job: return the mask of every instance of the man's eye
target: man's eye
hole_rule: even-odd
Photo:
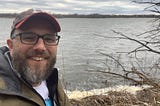
[[[45,37],[44,40],[49,43],[57,42],[56,41],[56,37]]]
[[[33,36],[29,36],[25,35],[27,36],[24,35],[22,38],[22,40],[28,41],[29,42],[37,40],[35,39],[37,38]]]

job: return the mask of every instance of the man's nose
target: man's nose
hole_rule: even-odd
[[[34,46],[33,49],[43,51],[47,50],[46,49],[44,42],[42,38],[39,38],[37,42]]]

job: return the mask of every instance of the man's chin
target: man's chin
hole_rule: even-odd
[[[37,68],[31,67],[33,68],[28,67],[26,71],[25,72],[24,74],[23,72],[23,76],[26,76],[24,78],[32,85],[33,84],[37,84],[46,79],[47,77],[46,78],[47,74],[47,71],[46,70],[39,67],[40,68],[35,67]]]

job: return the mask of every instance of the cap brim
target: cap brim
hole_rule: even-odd
[[[35,13],[27,17],[19,22],[15,27],[17,29],[21,27],[26,21],[34,16],[43,17],[44,17],[49,20],[51,21],[54,26],[56,32],[60,32],[61,30],[59,23],[57,21],[54,16],[51,15],[47,13],[43,12],[38,12],[40,13]]]

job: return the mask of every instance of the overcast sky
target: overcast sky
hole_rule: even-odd
[[[17,13],[25,10],[30,8],[41,9],[48,11],[52,13],[72,14],[76,14],[74,13],[81,14],[91,14],[95,13],[102,14],[144,14],[148,13],[147,11],[143,11],[143,10],[146,5],[138,4],[133,3],[132,0],[18,0],[0,0],[0,13]]]

